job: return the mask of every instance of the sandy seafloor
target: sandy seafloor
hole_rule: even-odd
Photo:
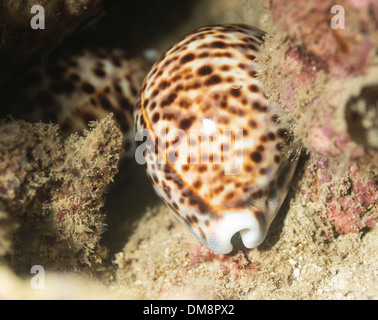
[[[79,298],[174,299],[372,299],[378,299],[378,239],[377,228],[364,233],[350,234],[329,240],[324,238],[323,203],[307,199],[302,192],[306,187],[303,176],[307,169],[307,161],[303,159],[298,168],[288,196],[262,245],[252,250],[240,251],[226,256],[213,253],[202,245],[170,214],[169,210],[154,193],[141,165],[131,164],[120,170],[116,184],[108,194],[104,211],[107,215],[108,229],[104,235],[103,244],[108,249],[108,257],[95,271],[95,276],[88,277],[84,274],[60,274],[47,271],[45,289],[38,291],[30,289],[30,279],[22,280],[3,267],[0,271],[0,296],[11,298]],[[179,22],[175,28],[150,41],[149,47],[161,53],[182,35],[200,25],[228,22],[244,22],[263,28],[267,17],[265,11],[242,0],[207,0],[196,3]]]

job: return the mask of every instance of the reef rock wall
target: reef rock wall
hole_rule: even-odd
[[[305,179],[308,183],[308,189],[304,191],[312,201],[319,196],[324,203],[325,209],[337,231],[342,233],[355,232],[366,227],[374,227],[377,221],[376,206],[378,195],[377,183],[378,157],[378,60],[377,54],[378,34],[378,4],[374,1],[350,1],[337,3],[333,1],[291,1],[287,3],[272,1],[266,2],[273,24],[265,45],[265,52],[260,61],[266,66],[261,78],[271,99],[285,107],[287,117],[291,123],[294,136],[310,154],[308,169]]]

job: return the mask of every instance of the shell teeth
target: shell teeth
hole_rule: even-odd
[[[266,231],[264,219],[263,215],[256,217],[250,210],[246,209],[239,212],[234,212],[226,213],[223,218],[214,223],[213,228],[213,232],[209,237],[207,244],[208,247],[217,253],[226,254],[231,252],[233,248],[231,241],[232,237],[239,232],[242,240],[245,247],[250,249],[255,247],[261,243],[265,236]]]

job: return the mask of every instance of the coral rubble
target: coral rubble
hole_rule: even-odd
[[[42,264],[46,267],[73,269],[84,263],[91,264],[101,259],[101,249],[99,241],[105,228],[104,216],[100,209],[104,203],[104,192],[116,173],[122,142],[122,136],[111,114],[110,115],[97,123],[91,123],[91,131],[85,131],[83,138],[72,134],[66,141],[61,138],[57,125],[39,123],[31,124],[18,119],[1,123],[0,132],[1,165],[0,172],[0,208],[1,212],[0,235],[0,253],[4,260],[17,267],[21,261],[24,265]]]

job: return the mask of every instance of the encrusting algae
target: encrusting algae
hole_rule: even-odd
[[[21,266],[42,265],[47,268],[72,270],[83,264],[91,265],[101,261],[101,248],[99,242],[105,229],[104,215],[101,211],[107,186],[112,180],[117,171],[119,157],[122,147],[122,136],[111,114],[101,121],[90,123],[90,131],[85,131],[83,136],[72,135],[66,140],[62,139],[57,125],[38,123],[32,124],[19,120],[3,121],[0,128],[0,208],[1,212],[0,237],[0,252],[2,259],[16,270]],[[27,270],[17,270],[22,273]]]

